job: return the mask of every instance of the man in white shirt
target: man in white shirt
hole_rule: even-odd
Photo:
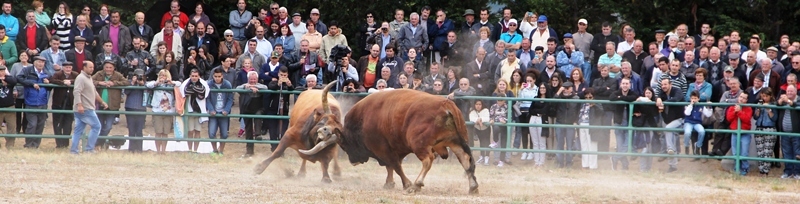
[[[300,47],[300,42],[302,38],[303,35],[308,32],[307,27],[306,29],[306,24],[302,22],[302,18],[300,13],[296,13],[292,14],[292,23],[288,25],[295,39],[296,45],[295,47],[298,48]]]
[[[616,52],[620,55],[622,55],[627,51],[632,49],[634,45],[635,41],[635,30],[631,27],[629,27],[624,30],[624,38],[625,40],[621,42],[617,45],[617,49]]]
[[[760,50],[761,40],[757,35],[755,35],[750,38],[749,43],[749,50],[745,51],[742,55],[742,60],[746,60],[747,55],[751,52],[756,52],[756,59],[757,61],[761,61],[763,59],[769,59],[766,52]]]
[[[256,28],[256,37],[252,38],[257,41],[256,51],[263,55],[265,59],[269,59],[273,49],[272,44],[264,37],[265,31],[264,26],[260,26]]]

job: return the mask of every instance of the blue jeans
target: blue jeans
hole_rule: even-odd
[[[585,61],[580,68],[584,75],[584,81],[589,84],[593,84],[591,83],[592,71],[592,66],[591,61]],[[568,74],[569,76],[569,73]]]
[[[783,159],[795,160],[796,155],[800,155],[800,137],[780,136],[780,143],[783,156]],[[800,175],[800,164],[794,163],[790,163],[786,162],[788,163],[784,163],[785,167],[784,174],[791,175]]]
[[[556,150],[572,150],[573,146],[573,142],[575,135],[575,128],[556,128],[557,132],[556,137]],[[563,153],[557,153],[556,158],[557,164],[562,167],[565,166],[572,166],[572,154],[566,155]],[[566,149],[565,147],[566,144]]]
[[[208,134],[210,139],[215,139],[216,137],[217,130],[219,130],[221,140],[222,139],[227,139],[228,137],[229,126],[230,118],[228,117],[209,117],[209,130]]]
[[[732,135],[731,140],[731,144],[732,148],[731,149],[732,153],[734,156],[739,155],[737,156],[747,157],[749,154],[750,141],[751,141],[753,135],[751,134],[741,134],[741,139],[740,146],[737,146],[737,137],[736,135]],[[740,171],[742,175],[746,174],[748,172],[749,168],[749,163],[746,159],[741,159],[740,162]]]
[[[616,149],[618,153],[624,153],[628,152],[628,147],[629,149],[628,142],[629,141],[628,132],[630,131],[626,130],[616,129],[615,131],[616,145]],[[616,162],[616,161],[620,161],[625,169],[626,168],[628,167],[629,163],[626,156],[622,156],[616,155],[618,156],[613,156],[613,158],[612,162],[615,166]],[[628,122],[627,121],[627,117],[623,117],[620,127],[627,127]]]
[[[90,125],[91,129],[89,133],[88,141],[84,151],[93,151],[96,142],[101,128],[100,122],[94,110],[85,110],[83,114],[75,112],[74,115],[76,124],[74,132],[72,136],[72,143],[71,147],[70,152],[75,154],[79,153],[79,144],[80,138],[83,134],[85,130],[86,125]]]
[[[703,124],[695,124],[686,122],[685,124],[684,122],[684,146],[686,147],[690,147],[691,137],[692,130],[695,130],[698,134],[697,143],[694,145],[699,148],[702,147],[705,135],[705,131],[703,126],[701,125]]]

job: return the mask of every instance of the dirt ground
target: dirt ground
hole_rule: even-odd
[[[38,150],[21,149],[24,139],[18,139],[16,149],[0,149],[0,170],[5,176],[0,181],[0,203],[411,203],[796,203],[800,198],[800,180],[793,179],[783,180],[778,178],[782,170],[774,170],[770,177],[760,178],[754,170],[748,177],[735,176],[723,170],[718,161],[704,163],[681,160],[677,173],[663,173],[667,168],[666,162],[654,162],[653,171],[643,173],[637,171],[638,161],[632,162],[630,171],[612,171],[610,159],[599,160],[601,170],[557,169],[550,159],[544,168],[534,168],[531,163],[518,160],[518,156],[513,156],[513,164],[501,167],[477,165],[476,174],[479,183],[480,196],[467,195],[468,183],[463,170],[454,159],[437,161],[429,173],[422,191],[415,195],[404,195],[397,175],[397,186],[390,190],[382,189],[387,171],[374,161],[358,166],[351,166],[344,156],[339,159],[343,175],[330,184],[321,182],[320,165],[309,163],[306,178],[286,178],[284,168],[297,172],[301,162],[293,150],[284,158],[277,160],[261,175],[252,175],[253,167],[268,156],[269,145],[257,145],[255,158],[239,159],[244,152],[244,143],[229,144],[224,156],[176,152],[160,155],[149,152],[138,154],[112,150],[90,155],[72,156],[64,149],[55,149],[54,139],[45,139]],[[415,179],[421,167],[417,159],[410,157],[403,168],[410,179]],[[113,136],[127,134],[124,115],[112,131]],[[238,121],[231,123],[230,140],[237,140]],[[152,134],[152,124],[149,116],[144,135]],[[52,134],[52,126],[49,120],[44,134]],[[574,164],[580,165],[578,156]]]

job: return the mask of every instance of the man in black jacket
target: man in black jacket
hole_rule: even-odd
[[[73,98],[72,88],[69,87],[53,88],[53,96],[51,108],[53,110],[73,110]],[[73,63],[69,61],[63,63],[62,70],[55,72],[53,76],[51,76],[50,80],[54,85],[68,86],[72,85],[79,73],[73,71]],[[74,118],[73,114],[67,113],[53,113],[53,125],[54,135],[71,135]],[[65,148],[69,147],[69,139],[56,139],[56,148]]]
[[[605,48],[607,42],[614,42],[616,46],[619,43],[620,39],[619,35],[615,35],[612,33],[612,29],[611,25],[607,22],[602,22],[602,32],[595,34],[593,39],[589,47],[594,51],[594,55],[593,60],[591,65],[593,67],[591,76],[595,76],[593,78],[599,77],[599,72],[596,66],[601,55],[606,54]],[[613,49],[616,50],[616,47]]]
[[[243,92],[239,93],[239,106],[241,114],[249,114],[260,115],[263,104],[263,94],[257,92],[260,90],[265,90],[269,88],[262,84],[258,83],[258,74],[255,70],[247,73],[247,83],[241,85],[235,88],[238,89],[244,89],[251,90],[253,93],[245,93]],[[252,118],[244,118],[246,140],[254,140],[254,130],[260,130],[261,123],[259,120]],[[246,158],[252,157],[254,153],[254,143],[246,143],[246,153],[241,157]]]
[[[593,81],[592,87],[594,90],[594,97],[598,100],[614,100],[611,96],[617,96],[618,88],[618,84],[616,78],[609,77],[609,66],[604,66],[600,68],[600,77]],[[598,151],[603,152],[609,152],[610,139],[609,136],[610,131],[606,129],[597,130],[597,135]],[[614,117],[615,110],[614,105],[606,106],[604,105],[604,120],[600,121],[600,125],[606,126],[610,126],[612,121],[610,118]],[[623,62],[622,67],[631,65],[627,62]],[[630,88],[630,80],[628,80],[628,90],[624,90],[627,92]],[[620,125],[621,120],[614,120]],[[626,168],[628,163],[623,163]],[[628,151],[626,147],[624,151]],[[618,117],[614,119],[620,119]]]
[[[47,30],[45,27],[38,24],[36,22],[34,11],[28,11],[25,18],[27,24],[21,28],[16,40],[17,46],[17,50],[21,52],[27,52],[30,57],[38,56],[40,52],[48,48],[48,43]],[[33,36],[28,36],[27,33],[27,29],[31,28],[35,26],[35,31]],[[29,44],[28,40],[29,38],[33,37],[33,44]]]
[[[16,77],[11,76],[7,76],[7,67],[0,65],[0,82],[2,86],[0,86],[0,108],[14,108],[15,104],[15,99],[13,94],[13,90],[17,83]],[[7,134],[16,134],[16,113],[12,112],[0,112],[0,120],[6,122],[6,129],[4,132]],[[15,143],[15,137],[5,137],[6,145],[5,145],[7,149],[11,149]]]
[[[558,115],[555,121],[559,124],[568,125],[574,125],[577,120],[579,109],[579,103],[572,102],[570,103],[558,103]],[[556,150],[573,150],[573,140],[575,136],[575,128],[557,128],[556,141]],[[571,99],[576,100],[580,97],[573,92],[573,84],[570,82],[565,82],[556,94],[557,98],[564,99]],[[572,164],[572,154],[567,155],[563,154],[556,154],[557,163],[559,168],[570,167]],[[566,144],[566,149],[564,148]]]
[[[667,106],[662,103],[665,102],[680,102],[684,101],[684,95],[681,90],[677,88],[673,88],[669,78],[665,78],[660,81],[662,87],[662,91],[659,94],[656,101],[656,105],[661,113],[666,128],[680,128],[683,122],[684,106],[680,105],[673,105]],[[671,155],[676,154],[678,147],[678,138],[674,132],[666,132],[665,137],[667,148],[667,153]],[[666,172],[673,172],[677,170],[677,158],[669,158],[669,168]]]
[[[634,102],[638,97],[638,93],[636,93],[630,89],[631,86],[629,78],[622,78],[620,81],[620,90],[615,92],[611,95],[609,100],[615,101]],[[614,110],[617,110],[613,115],[613,120],[616,126],[626,127],[628,123],[629,104],[618,104]],[[616,148],[617,152],[628,152],[628,139],[629,137],[628,130],[615,130],[616,142]],[[612,159],[612,169],[617,170],[616,166],[618,161],[623,164],[623,170],[628,170],[628,161],[626,156],[614,156]],[[601,77],[597,81],[602,80],[602,74],[607,68],[603,68],[601,71]],[[627,65],[623,64],[622,66],[630,66],[629,62]],[[607,117],[605,121],[609,121]]]
[[[279,115],[288,116],[289,110],[289,93],[285,93],[273,94],[275,93],[269,95],[268,102],[268,106],[264,108],[266,115]],[[268,89],[275,91],[293,91],[294,87],[289,79],[288,69],[284,66],[280,66],[278,69],[278,79],[274,78],[269,82]],[[267,119],[267,122],[270,140],[279,141],[283,134],[288,128],[288,120],[284,119]],[[277,148],[277,144],[271,144],[271,149],[273,152]]]

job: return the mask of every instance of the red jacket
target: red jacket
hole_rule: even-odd
[[[735,106],[729,106],[726,111],[726,119],[730,124],[729,126],[731,130],[737,130],[737,119],[741,120],[742,130],[751,130],[751,121],[753,112],[751,107],[747,107],[743,106],[741,107],[741,111],[735,113]]]

